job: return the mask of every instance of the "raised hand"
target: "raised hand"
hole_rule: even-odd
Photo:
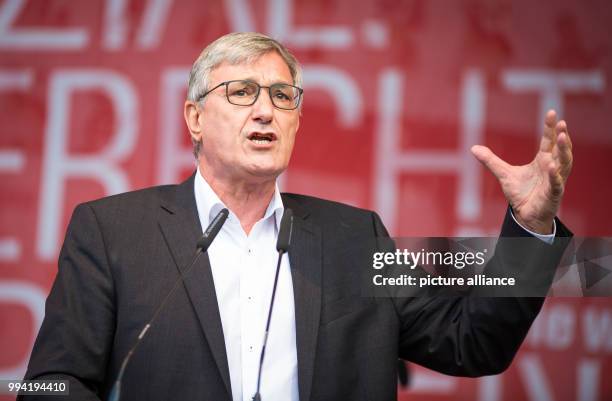
[[[555,110],[548,110],[545,119],[544,131],[539,150],[532,161],[528,164],[519,166],[512,166],[501,159],[485,146],[476,145],[471,148],[472,154],[493,173],[500,183],[503,193],[513,209],[514,215],[518,222],[530,230],[542,234],[551,234],[553,225],[553,220],[558,211],[567,179],[571,171],[573,159],[572,152],[572,145],[565,120],[557,121]]]

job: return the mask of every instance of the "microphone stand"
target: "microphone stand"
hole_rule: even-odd
[[[286,209],[281,220],[280,228],[277,243],[277,249],[279,253],[276,269],[272,293],[269,308],[263,343],[259,364],[256,393],[252,396],[252,401],[261,401],[260,389],[263,364],[268,337],[274,303],[278,279],[282,257],[288,250],[290,245],[293,220],[293,214],[291,209]]]
[[[229,214],[228,209],[224,208],[218,213],[209,225],[204,233],[197,243],[196,251],[190,265],[182,273],[179,269],[180,276],[175,282],[173,286],[156,310],[153,316],[141,331],[135,343],[126,355],[122,363],[116,380],[108,397],[108,401],[119,401],[120,397],[121,381],[127,366],[133,354],[155,320],[178,287],[182,279],[184,279],[198,260],[202,253],[206,252],[227,218]]]

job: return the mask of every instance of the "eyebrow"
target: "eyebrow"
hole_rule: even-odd
[[[251,76],[252,77],[242,78],[237,80],[244,81],[249,81],[254,82],[261,86],[261,85],[257,79]],[[283,84],[294,85],[294,83],[292,82],[280,81],[276,81],[271,83],[267,86],[271,85],[278,84]]]

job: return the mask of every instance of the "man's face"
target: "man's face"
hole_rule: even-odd
[[[208,173],[216,179],[259,181],[274,179],[287,167],[293,149],[295,137],[299,124],[299,110],[284,110],[276,108],[272,103],[267,88],[262,88],[256,102],[250,106],[231,105],[226,98],[226,87],[222,86],[207,95],[198,117],[200,123],[202,144],[199,161],[201,170],[207,169]],[[251,80],[263,86],[269,86],[275,83],[293,84],[291,73],[283,59],[275,52],[269,52],[251,63],[238,65],[222,64],[211,72],[209,80],[209,88],[213,88],[222,82],[233,80]],[[261,140],[265,137],[271,140]]]

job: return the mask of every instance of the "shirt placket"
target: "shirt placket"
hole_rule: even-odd
[[[241,325],[242,347],[242,356],[243,400],[251,400],[256,384],[261,347],[260,340],[262,335],[261,314],[261,304],[262,300],[258,290],[261,286],[261,276],[256,251],[253,245],[256,241],[257,235],[257,225],[254,226],[250,236],[245,237],[241,250],[242,257],[240,281],[241,283]]]

